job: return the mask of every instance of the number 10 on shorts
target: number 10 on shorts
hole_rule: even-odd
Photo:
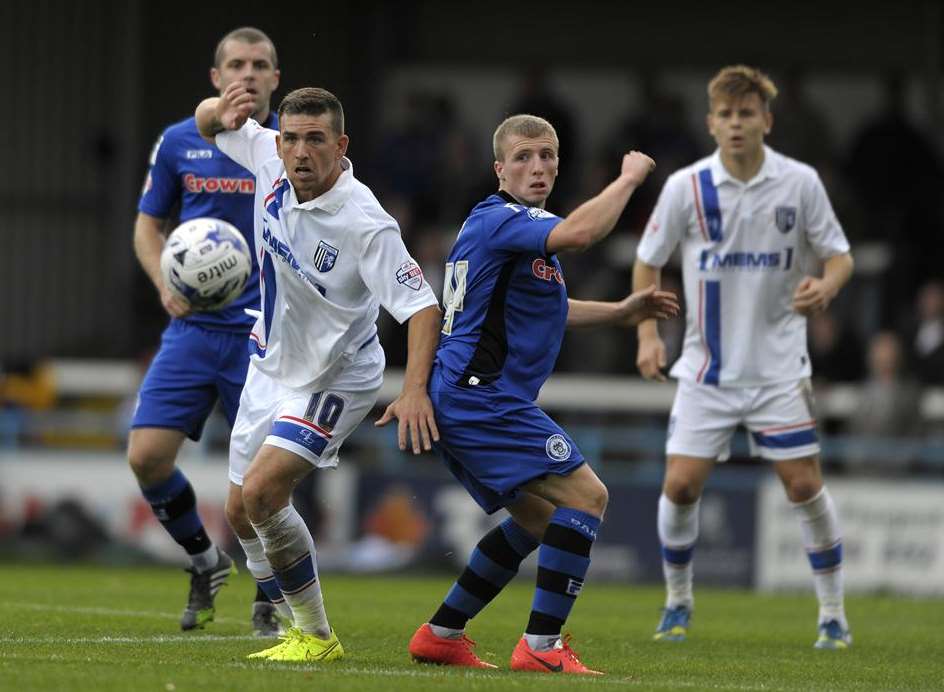
[[[311,397],[304,415],[304,419],[317,424],[321,428],[328,432],[332,431],[339,419],[344,409],[344,400],[334,393],[315,392]]]

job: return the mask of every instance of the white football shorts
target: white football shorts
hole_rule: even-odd
[[[687,456],[725,461],[730,457],[730,441],[735,430],[741,423],[747,428],[751,455],[774,461],[797,459],[818,455],[820,449],[816,429],[812,389],[808,378],[758,387],[722,387],[700,384],[690,380],[679,380],[667,430],[666,454]]]
[[[231,482],[240,486],[252,460],[264,444],[283,448],[300,456],[318,468],[337,467],[340,447],[375,405],[379,392],[379,387],[363,391],[340,391],[322,388],[308,390],[285,387],[250,364],[231,435],[229,454],[229,477]]]

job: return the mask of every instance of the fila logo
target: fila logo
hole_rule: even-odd
[[[584,583],[582,579],[578,579],[570,578],[567,585],[566,590],[567,594],[575,597],[578,596],[582,589]]]
[[[532,273],[538,278],[549,282],[553,280],[559,284],[564,285],[562,273],[554,266],[546,263],[544,259],[539,257],[534,260],[532,264]]]

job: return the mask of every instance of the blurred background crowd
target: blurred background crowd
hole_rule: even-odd
[[[141,374],[167,321],[152,286],[133,259],[131,228],[150,146],[163,127],[190,114],[198,101],[213,92],[207,76],[213,46],[221,35],[238,25],[257,25],[272,37],[279,51],[282,82],[273,103],[293,87],[318,84],[336,92],[345,104],[355,171],[401,224],[404,238],[437,293],[442,291],[443,259],[470,207],[495,189],[490,134],[503,116],[521,111],[545,116],[556,126],[561,142],[561,174],[548,207],[563,215],[612,180],[627,149],[644,150],[659,167],[633,198],[610,239],[586,253],[561,258],[570,295],[579,299],[616,299],[628,293],[635,247],[664,180],[672,171],[714,151],[704,124],[706,81],[724,64],[746,61],[768,71],[779,88],[770,146],[816,167],[852,245],[857,273],[828,313],[809,320],[809,349],[821,395],[839,382],[856,385],[826,407],[821,419],[825,433],[910,441],[867,456],[884,471],[944,471],[939,442],[944,424],[944,370],[944,136],[941,129],[943,11],[935,2],[795,4],[789,8],[734,2],[710,8],[686,1],[654,6],[605,1],[512,7],[497,2],[344,2],[315,7],[285,3],[265,9],[250,3],[65,2],[6,3],[0,11],[9,90],[0,213],[5,250],[0,261],[5,335],[0,344],[0,442],[7,447],[47,444],[121,447],[123,414],[133,403],[134,385],[94,363],[124,364]],[[557,367],[562,372],[630,376],[636,374],[634,330],[601,329],[568,335]],[[385,315],[380,328],[391,368],[403,367],[406,332]],[[664,325],[663,334],[673,356],[680,348],[683,320]],[[630,418],[661,431],[665,412]],[[670,267],[664,284],[680,292],[678,273]],[[856,454],[845,448],[839,466],[855,463]],[[578,405],[563,416],[582,416]],[[659,457],[656,443],[645,454]]]

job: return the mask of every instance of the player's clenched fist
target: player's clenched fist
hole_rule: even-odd
[[[636,151],[632,151],[625,155],[622,164],[621,175],[628,178],[637,186],[643,182],[656,165],[653,159],[643,153]]]
[[[661,372],[666,365],[666,356],[664,343],[657,335],[646,338],[640,338],[637,356],[637,367],[644,378],[648,380],[666,381],[666,376]]]
[[[237,82],[233,82],[227,86],[221,94],[216,106],[216,117],[225,130],[238,130],[246,121],[252,113],[254,108],[254,96],[243,85]]]

